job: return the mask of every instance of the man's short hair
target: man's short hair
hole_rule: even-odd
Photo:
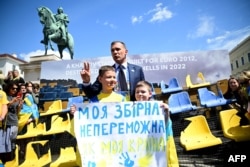
[[[111,46],[112,46],[117,43],[120,43],[124,46],[125,50],[126,48],[127,50],[126,45],[124,42],[120,41],[113,41],[112,43],[111,41]]]

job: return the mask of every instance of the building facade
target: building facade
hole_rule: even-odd
[[[46,55],[39,55],[30,57],[30,61],[28,62],[25,61],[17,58],[15,56],[8,54],[0,54],[0,71],[2,72],[3,76],[7,76],[8,72],[9,71],[18,70],[20,74],[20,76],[24,78],[25,81],[30,81],[34,83],[40,83],[40,77],[41,67],[41,63],[44,61],[57,61],[61,60],[59,57],[54,54]]]
[[[20,76],[24,77],[24,70],[23,72],[20,68],[20,65],[28,63],[26,61],[19,59],[16,57],[12,55],[8,54],[0,54],[0,70],[1,70],[3,75],[7,77],[8,71],[18,70],[20,75]]]
[[[245,71],[250,70],[250,36],[249,36],[241,42],[229,52],[231,67],[231,75],[236,77],[239,76],[242,71]]]

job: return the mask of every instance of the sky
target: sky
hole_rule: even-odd
[[[250,0],[193,0],[191,1],[185,0],[93,0],[89,1],[83,0],[0,0],[0,35],[1,39],[0,50],[0,54],[8,53],[14,55],[23,60],[28,61],[30,56],[40,55],[44,55],[44,45],[39,42],[43,39],[43,26],[39,21],[37,8],[43,6],[48,7],[52,12],[56,14],[57,8],[61,6],[70,19],[68,26],[68,30],[72,35],[74,39],[74,59],[78,60],[106,56],[110,56],[110,43],[115,40],[120,40],[125,42],[127,46],[129,55],[152,53],[181,52],[215,50],[225,49],[229,51],[239,44],[243,40],[250,35]],[[65,48],[64,59],[69,59],[68,51]],[[52,43],[55,49],[54,53],[58,55],[56,44]]]

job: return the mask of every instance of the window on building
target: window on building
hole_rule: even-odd
[[[236,62],[236,68],[239,68],[238,61],[237,59]]]
[[[231,62],[231,69],[233,72],[233,64]]]
[[[248,62],[250,62],[250,53],[248,53]]]
[[[244,64],[244,57],[241,57],[241,62],[243,66]]]

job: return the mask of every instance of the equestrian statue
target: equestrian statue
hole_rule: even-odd
[[[62,53],[65,48],[68,48],[71,58],[72,59],[73,59],[74,51],[74,41],[72,36],[69,32],[68,34],[67,26],[69,22],[68,15],[63,12],[63,8],[59,7],[57,11],[57,14],[53,14],[49,8],[45,7],[39,7],[38,9],[37,7],[39,18],[40,16],[40,21],[44,26],[43,30],[44,38],[44,39],[40,41],[45,45],[45,55],[47,55],[48,46],[48,44],[53,51],[54,49],[51,43],[51,41],[52,41],[57,44],[61,59],[63,58],[63,54]]]

